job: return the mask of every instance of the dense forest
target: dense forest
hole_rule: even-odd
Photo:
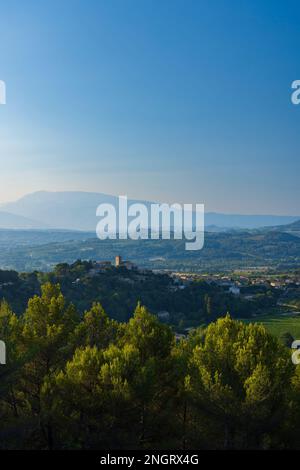
[[[139,303],[128,322],[118,322],[108,317],[100,304],[96,303],[82,315],[63,297],[59,284],[42,284],[41,295],[32,296],[23,314],[16,316],[6,301],[2,302],[0,312],[0,337],[7,345],[7,364],[0,366],[0,448],[5,449],[244,449],[300,448],[300,439],[297,430],[300,417],[300,368],[292,363],[290,350],[280,343],[259,324],[246,325],[227,315],[209,324],[206,328],[193,331],[186,339],[176,342],[171,327],[161,323]]]

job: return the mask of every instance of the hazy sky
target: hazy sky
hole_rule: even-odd
[[[179,0],[52,0],[48,2],[12,0],[0,4],[0,78],[7,84],[7,106],[0,106],[0,201],[7,201],[36,190],[78,190],[125,194],[130,197],[156,200],[205,203],[207,210],[250,213],[270,213],[299,215],[300,186],[299,181],[300,108],[291,104],[291,81],[300,78],[300,7],[297,1],[226,0],[222,1]]]

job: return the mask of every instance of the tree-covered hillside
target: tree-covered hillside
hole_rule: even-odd
[[[264,230],[235,231],[214,233],[206,232],[204,248],[199,251],[185,251],[185,240],[98,240],[93,233],[71,232],[61,231],[57,232],[47,231],[0,231],[0,268],[5,269],[12,269],[29,272],[34,270],[49,271],[57,264],[63,262],[72,263],[79,258],[85,260],[93,259],[110,260],[118,253],[142,267],[154,269],[188,270],[198,272],[209,270],[214,271],[266,266],[279,269],[300,268],[300,238],[296,233],[268,229]]]
[[[37,272],[20,274],[14,271],[0,271],[0,298],[7,300],[17,314],[21,314],[25,308],[30,297],[40,293],[41,284],[46,282],[59,283],[67,300],[73,303],[81,314],[96,301],[101,303],[110,317],[120,321],[127,321],[131,316],[136,305],[139,301],[155,314],[165,310],[169,313],[167,320],[177,331],[187,327],[196,326],[209,322],[230,311],[233,317],[246,318],[272,311],[276,306],[280,291],[271,287],[260,286],[251,290],[253,295],[250,301],[242,297],[238,297],[230,293],[228,286],[222,286],[199,279],[184,284],[166,274],[161,274],[146,270],[109,267],[95,272],[94,262],[78,261],[72,264],[63,263],[56,266],[53,271],[47,273]]]

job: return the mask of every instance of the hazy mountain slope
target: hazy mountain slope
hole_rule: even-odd
[[[273,228],[273,231],[279,232],[283,232],[296,236],[300,237],[300,220],[298,220],[290,224],[282,225],[277,226]]]
[[[47,228],[47,225],[41,222],[25,217],[7,212],[3,211],[0,211],[0,229],[4,228],[9,229],[35,229],[39,228],[40,229]]]
[[[299,219],[299,216],[292,216],[270,215],[261,215],[227,214],[217,213],[211,212],[205,213],[205,219],[206,225],[215,225],[219,227],[237,228],[244,229],[253,229],[293,223]]]
[[[287,231],[298,231],[296,232],[300,231],[300,220],[298,220],[295,222],[284,226],[283,229]],[[282,231],[282,226],[281,229]],[[280,230],[280,227],[279,228]]]
[[[83,230],[94,231],[99,220],[96,216],[96,208],[101,203],[110,203],[117,206],[117,197],[108,195],[101,193],[77,192],[51,192],[42,191],[29,194],[14,202],[2,204],[1,209],[17,215],[40,221],[44,224],[53,228],[57,228],[73,230]],[[213,226],[225,228],[236,228],[247,229],[291,223],[295,221],[300,217],[264,215],[254,215],[224,214],[209,212],[205,214],[205,222],[206,226]],[[142,202],[148,206],[151,203],[147,201],[138,201],[130,200],[129,203],[134,202]]]
[[[42,191],[27,195],[17,201],[5,204],[2,207],[15,214],[22,214],[27,217],[38,219],[54,228],[60,228],[74,230],[95,230],[97,221],[95,213],[97,205],[101,202],[108,202],[113,203],[113,198],[102,194],[74,192],[46,192]]]

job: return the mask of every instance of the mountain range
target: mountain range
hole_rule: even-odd
[[[16,201],[0,204],[0,228],[19,229],[58,229],[88,231],[95,231],[96,225],[99,220],[96,216],[96,209],[100,203],[109,203],[118,206],[118,197],[101,193],[73,191],[58,192],[38,191],[24,196]],[[205,222],[206,230],[214,232],[221,231],[228,229],[252,229],[282,225],[288,224],[299,223],[300,216],[262,215],[226,214],[213,212],[207,212],[205,215]],[[152,202],[146,201],[128,200],[128,204],[139,202],[145,204],[148,208]]]

